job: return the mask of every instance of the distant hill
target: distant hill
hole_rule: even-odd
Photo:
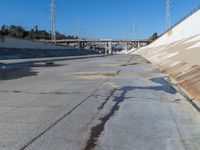
[[[36,25],[33,29],[29,30],[25,30],[22,26],[19,26],[13,25],[9,26],[4,25],[0,27],[0,37],[2,36],[16,38],[20,39],[35,40],[42,40],[42,39],[46,40],[50,40],[51,34],[45,30],[40,30]],[[56,37],[58,40],[61,39],[76,39],[79,37],[75,36],[65,35],[58,32],[56,32]]]

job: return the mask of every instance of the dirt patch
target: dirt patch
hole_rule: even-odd
[[[111,72],[78,72],[66,74],[73,77],[88,79],[97,79],[101,78],[116,77],[118,74],[119,76],[120,71],[115,71]]]
[[[102,65],[100,66],[107,67],[122,67],[134,65],[138,65],[140,63],[130,63],[128,64],[108,64]]]
[[[104,67],[118,67],[122,65],[120,64],[105,64],[100,66]]]
[[[127,64],[123,64],[119,66],[129,66],[134,65],[138,65],[140,63],[131,63]]]
[[[116,83],[112,82],[107,82],[103,84],[105,85],[103,86],[109,86],[115,88],[119,87],[118,86]]]

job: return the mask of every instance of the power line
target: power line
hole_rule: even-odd
[[[55,17],[55,1],[53,0],[51,0],[51,42],[54,42],[55,44],[56,40],[56,25],[55,20],[56,22]]]
[[[46,6],[40,3],[36,3],[40,1],[25,0],[24,0],[25,2],[30,3],[34,5],[47,13],[49,13],[49,9],[43,6]]]

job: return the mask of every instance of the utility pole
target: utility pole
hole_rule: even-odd
[[[133,35],[133,40],[136,40],[137,36],[137,25],[138,24],[134,23],[131,25],[132,37]]]
[[[56,26],[55,23],[56,25],[55,20],[55,0],[51,0],[51,41],[52,43],[56,43]]]
[[[171,3],[170,5],[171,1],[169,0],[167,0],[166,3],[166,30],[168,30],[171,26]]]
[[[80,41],[81,33],[81,27],[79,23],[76,25],[77,36],[78,34],[78,38]]]

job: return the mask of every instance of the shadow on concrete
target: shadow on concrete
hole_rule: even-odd
[[[34,65],[30,67],[34,68],[32,67],[36,67],[40,68],[41,66],[41,68],[52,67],[59,67],[67,65],[68,64],[61,64],[63,65],[59,64],[47,64],[44,63],[40,64],[32,64]]]
[[[99,54],[98,52],[85,50],[81,49],[74,49],[76,48],[68,49],[23,49],[5,48],[0,48],[0,60],[15,59],[24,59],[39,58],[56,57],[74,56],[79,56],[90,55]]]
[[[29,68],[19,68],[21,69],[16,69],[4,70],[0,70],[0,80],[10,80],[22,78],[27,77],[33,76],[37,76],[37,73],[39,72],[33,71]]]
[[[127,99],[126,95],[129,91],[138,90],[136,89],[146,90],[163,91],[172,94],[176,94],[177,92],[174,88],[161,77],[157,78],[154,78],[150,81],[161,84],[161,86],[148,86],[144,87],[134,86],[125,86],[119,89],[114,89],[114,90],[110,92],[110,94],[101,105],[98,109],[103,109],[106,104],[111,97],[114,97],[114,100],[113,100],[115,103],[111,109],[109,113],[108,113],[103,117],[98,120],[102,121],[97,125],[91,129],[90,137],[88,140],[86,145],[85,146],[84,150],[92,150],[96,145],[97,140],[104,129],[105,127],[106,122],[114,115],[116,111],[118,111],[120,107],[120,103],[124,102]],[[117,91],[121,91],[122,92],[119,96],[114,96],[115,95],[113,94]]]
[[[139,87],[135,86],[125,86],[118,90],[126,91],[126,92],[139,89],[144,90],[150,90],[159,91],[163,91],[170,94],[175,94],[177,93],[176,89],[175,89],[161,77],[156,78],[150,79],[151,81],[157,83],[162,84],[159,86],[147,86],[141,87],[137,86]]]

